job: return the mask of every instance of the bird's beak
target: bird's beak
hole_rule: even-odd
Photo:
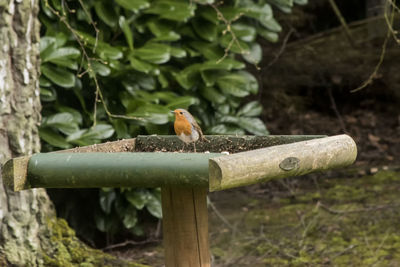
[[[175,111],[170,111],[170,112],[175,114]]]

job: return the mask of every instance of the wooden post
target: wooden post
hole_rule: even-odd
[[[210,254],[209,249],[208,226],[207,195],[207,188],[173,187],[162,187],[163,232],[165,261],[165,267],[203,267],[210,266]]]

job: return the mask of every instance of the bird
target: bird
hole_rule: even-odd
[[[200,127],[194,118],[187,110],[183,109],[176,109],[170,112],[175,114],[174,130],[179,139],[183,141],[184,145],[182,149],[183,150],[186,144],[193,143],[194,147],[194,152],[196,152],[195,142],[199,139],[203,141],[209,141],[205,137]]]

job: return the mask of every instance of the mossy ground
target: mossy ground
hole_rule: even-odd
[[[348,174],[320,174],[282,180],[260,185],[211,193],[210,199],[219,212],[220,216],[209,205],[209,225],[211,249],[213,260],[212,267],[230,266],[234,267],[251,266],[335,266],[339,267],[356,266],[394,266],[400,266],[400,201],[398,192],[400,191],[400,172],[382,171],[370,176],[358,176],[359,169],[342,171]],[[112,254],[137,260],[152,266],[164,266],[162,243],[123,250],[119,252],[115,250]]]
[[[398,193],[400,189],[400,172],[382,171],[370,176],[338,178],[326,178],[323,174],[312,177],[298,178],[314,180],[313,183],[302,182],[286,184],[288,194],[275,195],[268,190],[262,190],[258,187],[250,188],[263,193],[239,190],[214,193],[211,197],[215,205],[230,225],[224,222],[210,210],[210,236],[212,253],[214,258],[214,266],[400,266],[400,201]]]
[[[50,240],[49,243],[52,253],[42,254],[45,266],[53,267],[73,267],[77,266],[82,267],[95,267],[99,266],[106,267],[145,267],[147,266],[119,259],[102,251],[93,249],[87,246],[76,238],[75,231],[70,228],[65,220],[57,218],[48,220]]]

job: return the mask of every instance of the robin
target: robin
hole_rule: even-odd
[[[193,142],[194,146],[194,152],[196,152],[195,142],[200,138],[203,142],[208,140],[204,137],[202,130],[196,121],[193,117],[187,110],[183,109],[177,109],[171,112],[175,114],[174,130],[176,134],[184,143],[184,148],[186,144]]]

